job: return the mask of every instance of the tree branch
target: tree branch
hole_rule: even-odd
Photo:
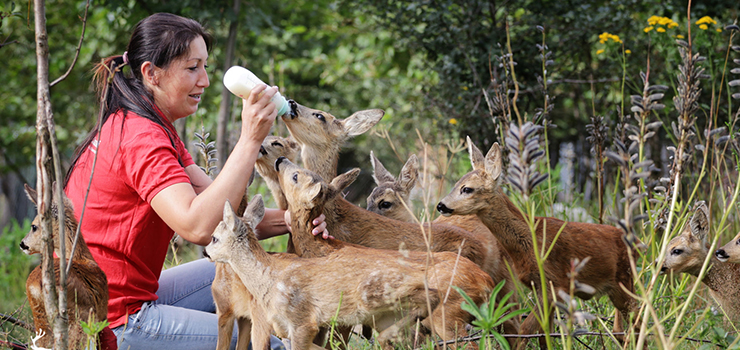
[[[87,0],[85,9],[85,13],[83,19],[82,18],[83,24],[79,42],[76,49],[75,56],[71,64],[66,73],[65,73],[60,77],[53,81],[50,85],[50,88],[67,78],[76,64],[77,60],[78,60],[82,44],[84,39],[86,27],[88,11],[90,3],[90,0]]]

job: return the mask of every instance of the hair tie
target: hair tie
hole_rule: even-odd
[[[124,64],[127,65],[129,64],[128,53],[129,52],[125,51],[122,56]]]

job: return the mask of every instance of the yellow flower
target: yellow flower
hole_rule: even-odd
[[[467,86],[463,86],[462,89],[466,91],[468,90],[468,87]]]
[[[631,54],[632,53],[631,50],[627,49],[629,50],[625,50],[626,55],[627,54]]]
[[[649,26],[649,27],[644,28],[644,32],[647,33],[654,29],[654,27],[653,26]]]
[[[671,24],[670,22],[667,27],[670,28],[676,27],[679,25],[676,22],[672,21],[671,20]]]
[[[622,40],[618,37],[620,36],[615,35],[605,32],[603,32],[603,33],[599,35],[599,43],[602,44],[606,43],[610,38],[613,41],[618,43],[622,43]]]
[[[697,25],[706,24],[716,24],[717,22],[712,19],[712,18],[708,16],[704,16],[696,22]],[[700,27],[701,29],[701,26]]]
[[[596,54],[598,55],[602,54],[605,50],[604,49],[600,49],[598,50],[597,50]]]
[[[450,124],[455,125],[459,122],[454,118],[451,118],[449,121]]]
[[[718,32],[722,32],[722,29],[721,28],[717,28],[716,31]]]
[[[666,31],[664,28],[660,27],[659,27],[655,30],[658,32],[662,33]]]
[[[676,38],[680,39],[684,39],[685,37],[684,36],[679,34],[680,35],[676,35]]]
[[[703,30],[707,30],[708,28],[709,27],[705,24],[701,24],[700,26],[699,24],[699,28]]]
[[[651,26],[653,26],[659,22],[661,17],[657,16],[651,16],[648,20],[648,24]]]

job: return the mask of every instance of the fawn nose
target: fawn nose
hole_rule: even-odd
[[[210,259],[210,255],[207,252],[206,248],[204,248],[203,251],[203,256],[206,258]]]
[[[289,115],[291,119],[295,118],[297,115],[297,109],[298,105],[297,104],[294,100],[291,99],[288,101],[290,109]]]
[[[260,146],[260,148],[259,152],[260,156],[265,155],[267,155],[267,152],[265,148],[263,147],[265,146]]]
[[[715,253],[716,258],[722,262],[725,262],[728,258],[729,260],[729,256],[724,249],[718,249]]]
[[[282,162],[287,159],[286,157],[282,156],[275,161],[275,170],[279,172],[279,167]]]
[[[29,249],[29,247],[24,243],[26,242],[21,241],[19,245],[21,250],[26,251],[30,250]]]
[[[441,202],[439,202],[437,206],[437,210],[442,214],[452,214],[454,210],[450,208],[449,208],[444,204]]]

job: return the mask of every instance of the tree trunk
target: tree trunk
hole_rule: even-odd
[[[54,173],[53,168],[55,160],[58,168],[58,156],[53,156],[52,143],[53,139],[51,134],[54,130],[50,97],[49,68],[48,56],[49,52],[45,13],[45,0],[34,0],[34,9],[36,40],[37,72],[37,153],[36,158],[37,176],[38,210],[41,219],[40,226],[45,247],[42,253],[42,283],[44,287],[46,313],[53,328],[55,349],[66,350],[67,346],[68,331],[66,309],[65,266],[64,247],[61,248],[60,265],[60,282],[61,288],[59,298],[57,298],[53,259],[53,249],[51,219],[51,180]],[[63,215],[64,210],[58,210],[58,214]],[[61,183],[57,181],[57,186],[61,187]],[[55,303],[59,299],[59,308]],[[61,174],[57,168],[56,175]],[[61,218],[60,225],[65,222]]]
[[[217,130],[216,145],[218,157],[218,166],[219,170],[223,168],[230,150],[228,128],[228,124],[231,108],[231,102],[232,94],[224,86],[221,96],[222,97],[217,118]],[[230,22],[227,44],[224,62],[224,72],[232,66],[234,54],[238,24],[238,18],[240,10],[240,0],[234,0],[232,9],[233,11],[233,16]]]

